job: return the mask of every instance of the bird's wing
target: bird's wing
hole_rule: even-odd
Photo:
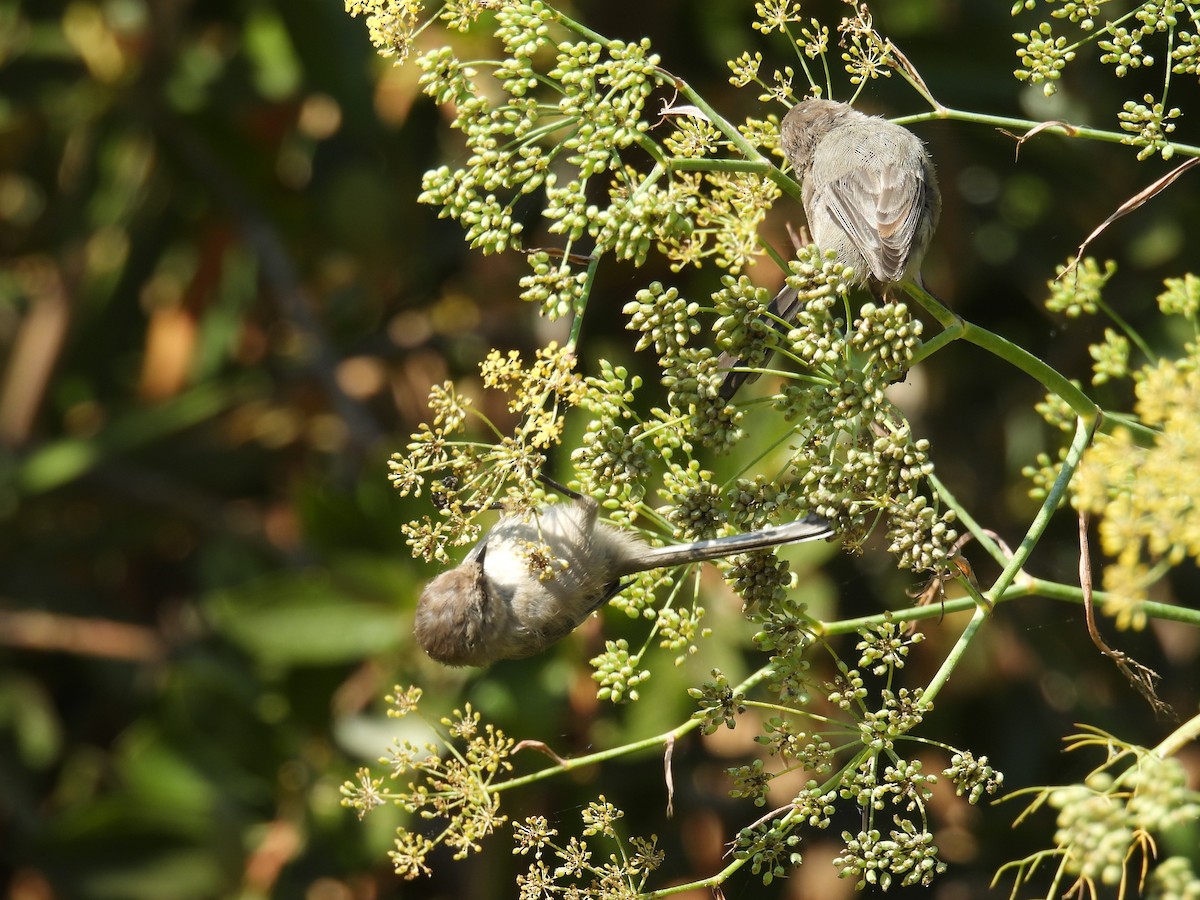
[[[817,199],[842,227],[869,263],[875,280],[890,284],[901,279],[908,264],[910,252],[926,201],[926,185],[922,175],[902,171],[894,166],[857,166],[825,187]]]

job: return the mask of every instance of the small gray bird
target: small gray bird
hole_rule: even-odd
[[[923,142],[905,128],[877,117],[868,116],[843,103],[817,99],[801,101],[788,112],[781,125],[782,149],[802,183],[803,206],[814,243],[824,251],[835,250],[839,262],[854,268],[858,283],[874,287],[920,278],[919,268],[940,215],[941,201],[934,168]]]
[[[855,282],[880,295],[885,287],[910,279],[920,283],[920,266],[939,219],[941,199],[933,164],[922,141],[902,126],[864,114],[843,103],[810,98],[795,105],[785,116],[781,125],[782,150],[802,184],[803,204],[812,240],[822,251],[835,251],[838,262],[854,268]],[[769,311],[787,323],[797,313],[797,291],[786,286],[771,303]],[[727,400],[747,378],[749,373],[729,373],[720,393]],[[735,360],[722,358],[722,369],[737,365]]]
[[[522,658],[536,654],[569,634],[591,613],[621,591],[623,577],[640,571],[713,559],[787,543],[825,538],[832,534],[829,525],[812,517],[742,535],[653,548],[636,536],[598,521],[598,508],[593,499],[577,496],[573,501],[544,506],[532,515],[505,515],[483,536],[460,565],[436,577],[426,586],[418,602],[414,624],[415,638],[430,657],[449,665],[483,666],[500,659]],[[531,570],[528,547],[545,544],[554,558],[548,579]]]

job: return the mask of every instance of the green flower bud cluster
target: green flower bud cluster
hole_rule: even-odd
[[[762,651],[770,654],[771,674],[768,689],[783,702],[803,705],[810,701],[813,688],[809,672],[811,665],[804,654],[815,639],[814,630],[818,624],[808,615],[806,605],[795,598],[795,592],[787,592],[782,599],[770,604],[761,604],[747,610],[748,617],[759,627],[754,636],[754,643]]]
[[[1157,41],[1165,58],[1160,97],[1146,94],[1140,100],[1128,99],[1117,116],[1121,128],[1130,134],[1121,142],[1138,148],[1139,161],[1157,153],[1169,160],[1176,151],[1169,139],[1181,110],[1164,106],[1173,75],[1196,75],[1200,56],[1200,38],[1195,33],[1177,29],[1180,23],[1196,22],[1195,10],[1183,0],[1145,0],[1128,9],[1126,4],[1112,4],[1112,17],[1102,17],[1109,0],[1045,0],[1050,17],[1066,21],[1080,32],[1077,41],[1056,33],[1049,20],[1041,22],[1034,30],[1012,34],[1019,46],[1016,53],[1021,66],[1013,73],[1018,80],[1041,85],[1048,96],[1054,93],[1065,67],[1076,58],[1079,48],[1094,42],[1102,64],[1110,66],[1115,77],[1122,78],[1134,70],[1152,67],[1160,63],[1151,41]],[[1011,6],[1013,16],[1036,8],[1038,0],[1019,0]]]
[[[1066,852],[1065,872],[1089,880],[1111,885],[1120,883],[1128,851],[1133,839],[1133,831],[1123,804],[1115,802],[1105,793],[1083,784],[1062,786],[1051,792],[1047,800],[1051,806],[1060,810],[1053,842]]]
[[[854,669],[846,669],[833,681],[825,684],[827,699],[843,711],[849,711],[862,705],[862,701],[868,696],[868,691],[861,673]]]
[[[1176,46],[1172,49],[1170,57],[1174,64],[1171,69],[1172,74],[1183,74],[1195,76],[1200,73],[1200,34],[1180,30],[1176,35]]]
[[[1105,760],[1081,783],[1026,789],[1035,796],[1023,817],[1044,804],[1057,810],[1053,855],[1059,859],[1059,876],[1075,876],[1077,887],[1095,896],[1098,884],[1119,885],[1122,893],[1128,888],[1129,875],[1141,869],[1143,876],[1159,845],[1156,835],[1193,825],[1200,814],[1200,793],[1188,788],[1186,771],[1177,758],[1126,742],[1092,727],[1085,732],[1070,736],[1069,750],[1088,748],[1101,751]],[[1195,895],[1200,884],[1188,866],[1167,859],[1153,878],[1147,896],[1184,897]],[[1029,879],[1048,852],[1042,851],[1004,867],[1015,870],[1018,884]],[[1142,855],[1141,867],[1135,857]]]
[[[1095,20],[1100,14],[1102,4],[1108,0],[1085,0],[1085,2],[1074,2],[1074,0],[1063,2],[1060,8],[1052,10],[1050,14],[1056,18],[1064,18],[1073,24],[1077,24],[1083,31],[1091,31],[1095,26]]]
[[[618,419],[596,417],[589,421],[579,447],[571,455],[578,470],[587,472],[586,483],[610,498],[638,500],[655,458],[652,444],[644,438],[644,426],[638,422],[630,426]]]
[[[1124,378],[1129,372],[1129,361],[1131,345],[1129,339],[1111,328],[1106,328],[1104,332],[1104,341],[1089,346],[1089,352],[1094,361],[1092,383],[1097,386],[1110,380]]]
[[[584,493],[603,499],[618,524],[632,524],[631,504],[640,502],[644,494],[646,477],[656,456],[670,456],[670,434],[645,435],[645,427],[633,410],[634,397],[642,384],[641,377],[631,375],[625,368],[600,359],[600,375],[585,378],[587,390],[581,400],[580,406],[590,414],[588,425],[578,447],[572,451],[571,461]]]
[[[630,655],[628,642],[623,638],[616,641],[605,641],[605,652],[590,660],[594,670],[592,677],[599,685],[598,697],[603,700],[610,700],[615,703],[638,700],[637,686],[650,677],[650,671],[637,669],[640,662],[640,654]]]
[[[690,608],[665,607],[657,612],[656,625],[660,647],[677,653],[674,661],[677,666],[684,664],[687,657],[698,652],[697,639],[708,636],[710,629],[700,627],[700,622],[705,613],[704,607],[697,607]]]
[[[890,670],[903,669],[910,648],[924,639],[924,634],[916,631],[906,635],[895,622],[884,622],[864,633],[863,638],[856,646],[861,655],[857,666],[862,669],[869,669],[874,676],[883,676]]]
[[[866,4],[862,3],[855,7],[855,15],[841,19],[838,29],[840,35],[839,44],[843,51],[841,56],[851,84],[860,85],[868,80],[890,77],[896,64],[890,40],[883,37],[873,26],[873,20]]]
[[[543,315],[551,321],[568,315],[582,304],[586,297],[585,291],[588,281],[587,272],[575,269],[565,257],[554,262],[545,250],[529,254],[528,262],[532,271],[519,279],[519,285],[522,289],[520,296],[522,300],[539,304]]]
[[[675,464],[670,465],[663,479],[663,485],[659,492],[668,502],[660,510],[674,526],[676,532],[691,540],[709,539],[717,536],[728,520],[720,486],[713,481],[713,473],[700,470],[697,460],[691,460],[686,467]]]
[[[779,559],[773,551],[759,551],[754,553],[738,555],[730,561],[725,576],[726,580],[743,599],[744,608],[750,609],[776,605],[783,602],[789,588],[794,587],[794,581],[787,562]]]
[[[1194,326],[1200,311],[1200,276],[1188,272],[1182,278],[1167,278],[1164,282],[1165,291],[1158,295],[1157,300],[1160,309],[1164,315],[1178,315],[1190,320]]]
[[[725,276],[722,280],[723,287],[711,296],[718,317],[713,326],[715,345],[739,359],[739,364],[751,369],[764,367],[776,347],[778,333],[764,314],[771,300],[771,293],[766,288],[754,285],[748,277]]]
[[[765,761],[761,758],[756,758],[746,765],[729,768],[726,773],[732,778],[732,785],[729,791],[730,796],[736,799],[744,798],[752,800],[757,807],[765,806],[767,791],[774,776],[765,770]]]
[[[663,421],[677,421],[681,430],[680,437],[688,451],[697,443],[718,454],[728,453],[742,438],[743,432],[740,426],[742,415],[738,407],[719,399],[719,390],[724,377],[718,366],[718,359],[708,347],[694,348],[689,347],[674,356],[670,367],[663,370],[662,384],[669,389],[668,398],[669,412],[655,411]]]
[[[861,741],[874,752],[891,751],[894,747],[894,741],[917,726],[930,707],[921,703],[922,690],[918,688],[910,692],[906,687],[896,692],[886,688],[881,690],[883,705],[880,709],[866,711],[857,725]]]
[[[666,855],[657,847],[657,836],[628,838],[628,848],[622,844],[614,824],[626,814],[601,795],[581,811],[581,837],[572,836],[565,842],[558,838],[559,830],[551,827],[544,816],[529,816],[521,823],[514,823],[515,855],[531,856],[530,868],[517,878],[521,898],[569,897],[581,900],[631,900],[640,895],[650,875],[662,865]],[[619,844],[618,852],[603,852],[613,844]],[[552,858],[558,862],[552,870],[547,860]]]
[[[995,794],[1003,783],[1004,775],[989,765],[987,756],[981,756],[977,759],[968,751],[958,751],[951,756],[951,765],[941,773],[955,785],[956,794],[960,796],[966,795],[969,803],[976,804],[986,792],[990,795]]]
[[[932,796],[931,787],[937,783],[937,775],[924,775],[920,760],[898,760],[884,767],[882,780],[877,775],[877,763],[859,769],[854,785],[856,792],[852,794],[860,807],[881,811],[892,805],[910,812],[922,809]]]
[[[803,496],[796,491],[791,483],[783,480],[772,480],[762,473],[752,479],[738,478],[726,494],[731,519],[743,531],[755,530],[783,517],[795,517],[806,507]]]
[[[428,560],[449,561],[447,547],[474,543],[482,532],[477,518],[501,502],[512,511],[530,510],[542,500],[538,476],[545,463],[547,452],[561,442],[565,423],[560,409],[579,405],[589,392],[584,381],[574,370],[575,354],[553,343],[538,351],[530,364],[525,365],[515,351],[505,354],[493,350],[480,366],[483,386],[507,393],[509,411],[520,417],[516,431],[493,442],[472,439],[467,433],[468,422],[479,422],[495,437],[499,430],[450,382],[432,387],[428,398],[432,422],[422,423],[410,439],[405,453],[394,453],[389,461],[389,480],[400,493],[418,495],[427,484],[437,507],[438,520],[426,516],[402,527],[415,554]]]
[[[787,29],[788,25],[802,20],[801,14],[801,3],[797,0],[759,0],[755,4],[756,21],[751,26],[765,35],[777,30],[783,31]]]
[[[847,849],[833,861],[839,872],[839,876],[857,878],[856,889],[860,890],[870,885],[886,890],[897,880],[903,886],[930,885],[935,876],[945,871],[946,865],[937,859],[938,849],[933,843],[933,834],[924,828],[919,828],[911,821],[897,816],[894,821],[897,826],[885,840],[878,830],[861,831],[856,835],[843,831]]]
[[[666,288],[658,281],[639,292],[622,310],[629,318],[627,329],[641,332],[636,348],[640,350],[652,346],[659,355],[663,386],[668,388],[669,411],[655,410],[654,415],[664,422],[673,422],[680,433],[681,446],[690,451],[692,443],[700,443],[718,452],[726,451],[742,436],[737,424],[739,416],[736,409],[718,399],[722,377],[711,347],[690,347],[688,342],[702,330],[696,317],[700,305],[683,299],[675,288]]]
[[[481,841],[507,821],[500,813],[500,796],[488,788],[500,776],[511,772],[515,742],[490,723],[482,723],[480,715],[469,704],[434,723],[425,720],[425,725],[437,736],[438,743],[417,744],[397,738],[379,762],[386,774],[375,777],[369,768],[360,769],[355,780],[345,782],[341,788],[343,806],[356,809],[361,817],[384,804],[399,806],[419,821],[439,825],[440,830],[398,828],[389,856],[396,874],[409,880],[431,873],[428,858],[439,846],[451,849],[458,860],[481,849]],[[421,690],[414,687],[403,689],[397,686],[387,700],[391,719],[415,714],[424,719],[419,710]],[[393,781],[395,791],[384,788]]]
[[[774,879],[785,877],[789,869],[799,866],[802,862],[802,854],[797,850],[802,837],[795,832],[795,825],[786,820],[776,819],[741,829],[734,843],[733,855],[735,859],[750,859],[752,873],[762,878],[764,885],[770,885]]]
[[[791,803],[798,818],[810,827],[824,829],[829,827],[832,815],[836,812],[837,793],[835,791],[823,792],[814,780],[810,780],[805,789],[798,793]]]
[[[1141,42],[1145,36],[1154,31],[1153,27],[1145,28],[1136,28],[1132,31],[1120,26],[1110,29],[1111,40],[1098,40],[1097,45],[1103,52],[1100,57],[1100,62],[1114,66],[1114,74],[1118,77],[1124,77],[1130,69],[1137,69],[1143,66],[1154,66],[1155,59],[1147,53]]]
[[[808,772],[815,774],[826,774],[832,771],[834,760],[832,744],[820,734],[814,734],[799,728],[793,720],[776,715],[768,718],[763,724],[763,733],[755,737],[756,742],[765,746],[770,754],[777,756],[786,763],[798,763]]]
[[[1200,878],[1194,870],[1191,861],[1185,856],[1171,856],[1163,861],[1152,871],[1143,896],[1149,900],[1200,900]]]
[[[1161,757],[1153,753],[1139,755],[1136,764],[1127,772],[1123,786],[1133,791],[1128,802],[1129,813],[1142,829],[1161,832],[1196,822],[1200,815],[1200,794],[1188,788],[1188,773],[1178,759]]]
[[[711,670],[712,680],[703,682],[701,688],[690,688],[687,693],[696,701],[699,708],[692,717],[702,721],[701,732],[705,734],[714,734],[722,724],[731,729],[736,726],[736,717],[745,711],[744,695],[734,692],[723,672],[719,669]]]
[[[691,338],[701,331],[700,323],[694,318],[699,310],[699,305],[682,298],[674,287],[668,289],[658,282],[654,282],[647,288],[638,291],[634,300],[624,305],[623,312],[629,319],[626,329],[641,332],[635,349],[643,350],[651,346],[660,357],[668,360],[686,346]]]
[[[879,305],[868,303],[862,306],[848,345],[852,351],[871,360],[871,370],[864,379],[864,390],[872,394],[877,386],[884,387],[903,378],[909,367],[915,350],[919,347],[922,327],[918,320],[913,319],[906,304],[896,302]]]
[[[1173,120],[1181,116],[1181,110],[1177,107],[1167,108],[1150,94],[1145,94],[1141,103],[1131,100],[1125,102],[1118,116],[1121,128],[1131,134],[1121,142],[1141,148],[1136,156],[1140,161],[1158,152],[1165,161],[1173,157],[1173,149],[1167,137],[1176,130],[1176,124]]]
[[[1057,92],[1056,81],[1060,78],[1062,70],[1075,58],[1075,52],[1064,36],[1054,36],[1052,25],[1044,22],[1035,30],[1024,33],[1018,32],[1013,34],[1013,39],[1024,46],[1015,51],[1021,66],[1012,73],[1020,81],[1027,81],[1033,84],[1043,84],[1043,90],[1047,97]]]

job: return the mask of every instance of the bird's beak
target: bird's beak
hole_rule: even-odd
[[[487,546],[487,537],[477,543],[467,555],[464,559],[464,563],[469,562],[474,562],[481,566],[483,565]]]

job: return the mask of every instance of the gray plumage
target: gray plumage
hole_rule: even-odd
[[[446,664],[482,666],[499,659],[520,658],[536,654],[566,636],[621,589],[623,577],[644,570],[697,562],[792,542],[819,539],[832,534],[828,524],[816,519],[806,519],[742,535],[654,548],[635,535],[598,521],[598,506],[588,498],[544,506],[534,516],[506,515],[488,532],[457,567],[434,578],[423,591],[416,610],[413,633],[430,657]],[[527,547],[545,544],[555,559],[552,578],[540,579],[530,568]]]
[[[922,141],[902,126],[864,114],[843,103],[814,99],[800,102],[789,111],[781,125],[782,150],[801,181],[804,208],[813,242],[824,251],[834,250],[840,263],[854,267],[858,283],[883,286],[918,277],[921,262],[940,216],[941,200],[933,165]]]
[[[906,129],[880,118],[868,116],[843,103],[812,98],[794,105],[781,122],[781,149],[801,182],[803,204],[811,239],[822,251],[834,251],[838,262],[854,269],[854,282],[880,294],[887,286],[907,280],[920,281],[920,266],[940,217],[941,199],[933,164],[923,142]],[[769,306],[769,312],[788,323],[796,316],[799,300],[796,290],[785,286]],[[750,374],[730,372],[722,386],[721,397],[729,399]],[[721,361],[722,368],[733,368],[738,362],[727,355]]]

